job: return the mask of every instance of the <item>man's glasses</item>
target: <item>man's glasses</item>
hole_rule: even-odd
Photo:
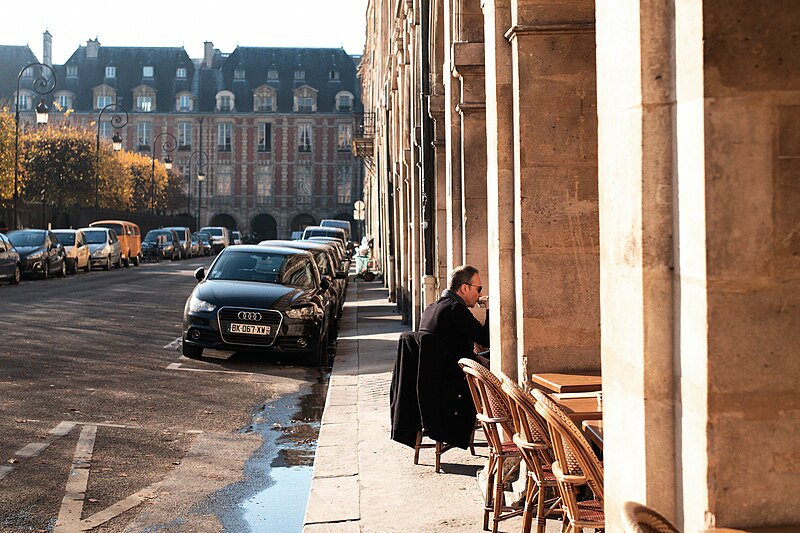
[[[464,283],[467,285],[472,286],[470,287],[475,287],[479,295],[481,292],[483,287],[479,285],[475,285],[468,283]]]

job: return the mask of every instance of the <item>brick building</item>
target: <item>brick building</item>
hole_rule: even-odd
[[[101,109],[116,102],[128,110],[128,124],[119,130],[124,149],[150,154],[163,161],[169,155],[176,171],[186,177],[187,207],[174,214],[187,213],[204,225],[223,225],[264,238],[288,237],[290,233],[329,217],[352,220],[352,203],[361,197],[362,165],[351,153],[353,114],[361,111],[360,88],[356,76],[356,58],[341,49],[237,47],[231,54],[223,53],[206,41],[203,59],[191,59],[183,47],[103,47],[97,38],[78,48],[64,65],[53,65],[59,83],[51,96],[59,111],[71,110],[66,121],[96,126]],[[101,137],[109,138],[115,133],[109,108],[99,123]],[[50,33],[44,33],[44,61],[49,62],[51,41]],[[206,179],[198,183],[197,176],[201,168]],[[26,93],[23,85],[26,101],[36,96]]]

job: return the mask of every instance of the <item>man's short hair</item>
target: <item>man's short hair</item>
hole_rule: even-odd
[[[479,273],[478,269],[469,265],[464,265],[457,267],[451,272],[450,277],[449,289],[454,292],[457,292],[460,287],[464,284],[469,284],[473,277]]]

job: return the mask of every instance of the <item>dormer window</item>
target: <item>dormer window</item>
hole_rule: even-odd
[[[67,78],[77,78],[78,74],[78,70],[77,66],[67,66],[66,69],[66,74]]]
[[[109,66],[105,67],[105,78],[110,78],[112,79],[116,77],[116,68],[113,66]]]
[[[270,81],[278,81],[279,79],[279,72],[276,70],[268,70],[267,75],[267,80]]]
[[[245,78],[245,70],[241,68],[238,68],[234,70],[234,79],[237,80],[244,80]]]
[[[253,110],[257,112],[271,112],[275,110],[276,96],[275,89],[267,85],[262,85],[254,91]]]
[[[294,73],[294,80],[297,81],[304,81],[305,79],[305,71],[303,70],[296,70]]]
[[[339,71],[335,70],[330,70],[329,73],[329,80],[332,81],[339,81],[340,79]]]
[[[18,106],[19,111],[26,111],[30,110],[30,101],[31,101],[30,97],[27,93],[20,92],[18,98],[19,108]]]
[[[336,95],[336,111],[343,112],[348,112],[352,111],[353,107],[353,96],[350,92],[342,91]]]
[[[153,72],[154,74],[153,67],[151,66],[144,66],[143,69],[143,77],[146,78],[153,78]]]
[[[59,111],[66,111],[73,107],[73,103],[74,95],[70,92],[64,91],[60,91],[55,94],[55,102]]]
[[[136,110],[140,112],[151,112],[153,109],[153,102],[151,96],[138,96],[136,99]]]
[[[108,105],[116,101],[116,91],[111,86],[104,84],[93,88],[93,101],[95,106],[94,109],[101,110]]]
[[[300,86],[294,90],[294,112],[303,113],[317,112],[317,91],[313,88],[307,85]]]
[[[177,95],[176,102],[176,110],[179,112],[189,112],[193,111],[194,97],[191,93],[187,92],[182,92]]]
[[[140,85],[134,89],[133,93],[134,99],[135,111],[140,112],[154,112],[156,109],[156,94],[154,89],[146,85]]]
[[[235,106],[235,98],[233,94],[229,91],[220,91],[216,96],[216,111],[228,112],[233,111]]]
[[[187,77],[187,69],[182,67],[178,67],[176,71],[176,78],[181,79],[186,79]]]

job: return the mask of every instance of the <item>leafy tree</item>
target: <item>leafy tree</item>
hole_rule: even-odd
[[[0,199],[11,199],[13,195],[14,165],[14,137],[15,125],[13,116],[7,107],[0,108]]]

